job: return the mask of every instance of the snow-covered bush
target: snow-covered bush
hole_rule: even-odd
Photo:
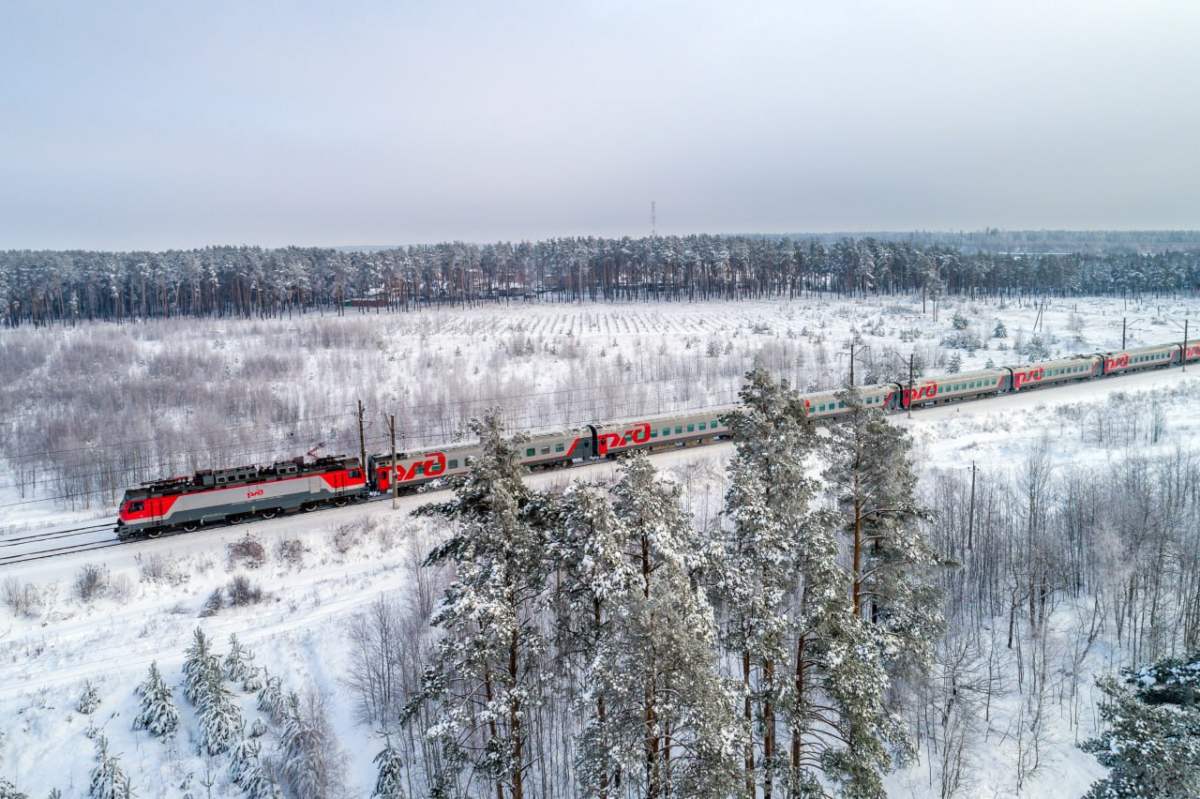
[[[234,576],[226,586],[226,595],[229,607],[240,607],[261,602],[264,597],[264,592],[260,585],[254,582],[247,576],[242,573]]]
[[[264,565],[267,561],[267,551],[261,542],[248,533],[245,537],[227,545],[227,552],[229,567],[232,568],[238,565],[242,565],[250,569],[255,569]]]
[[[3,601],[15,615],[30,618],[35,617],[41,613],[44,605],[44,601],[36,586],[31,583],[22,583],[14,576],[10,576],[5,579],[3,587]]]
[[[104,595],[107,589],[109,578],[109,572],[106,566],[98,564],[85,564],[77,571],[73,585],[75,594],[82,602],[89,603],[94,599]]]

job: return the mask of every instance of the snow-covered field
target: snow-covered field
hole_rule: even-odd
[[[875,363],[861,362],[856,370],[893,368],[887,360],[917,349],[931,373],[942,371],[957,352],[963,369],[1025,361],[1012,350],[1036,339],[1048,355],[1113,349],[1120,344],[1122,316],[1133,322],[1132,343],[1155,343],[1180,338],[1173,324],[1198,308],[1194,301],[1123,302],[1109,299],[1052,300],[1044,310],[1025,304],[943,303],[935,322],[917,297],[854,301],[814,300],[733,304],[498,307],[407,316],[378,316],[64,330],[0,332],[0,344],[11,353],[35,335],[54,338],[38,377],[51,376],[56,357],[82,339],[121,336],[130,375],[153,373],[156,360],[186,356],[229,366],[208,382],[255,381],[252,354],[265,347],[300,364],[273,373],[263,390],[302,416],[319,416],[365,395],[376,418],[393,402],[410,409],[440,401],[450,408],[447,430],[491,401],[507,402],[511,419],[539,427],[731,400],[744,371],[758,361],[805,389],[831,386],[848,367],[843,352],[857,333]],[[85,794],[95,749],[88,728],[100,728],[141,796],[236,796],[225,757],[197,756],[198,727],[190,706],[176,694],[184,724],[172,745],[130,728],[138,704],[134,691],[154,661],[174,686],[194,629],[205,629],[223,654],[233,633],[288,690],[314,690],[327,698],[332,727],[346,758],[349,796],[369,796],[380,739],[356,719],[352,698],[342,684],[348,668],[347,623],[381,594],[410,592],[419,559],[440,531],[406,516],[424,497],[408,497],[397,511],[385,502],[141,543],[0,568],[0,591],[33,599],[19,613],[13,601],[0,608],[0,774],[34,797],[58,787],[66,797]],[[921,411],[898,422],[911,428],[923,474],[1014,471],[1033,446],[1044,441],[1054,467],[1112,462],[1132,451],[1083,434],[1087,408],[1109,409],[1167,398],[1161,450],[1199,440],[1200,368],[1185,374],[1176,369]],[[1077,797],[1104,771],[1074,745],[1092,733],[1091,676],[1124,662],[1114,643],[1103,636],[1085,657],[1079,712],[1060,701],[1049,705],[1040,764],[1021,785],[1023,796]],[[1015,794],[1022,693],[1011,679],[996,693],[986,723],[972,741],[958,795],[986,797]],[[19,488],[12,467],[0,479],[0,557],[22,550],[10,542],[39,528],[77,526],[112,514],[101,499],[76,512],[36,502],[38,487]],[[719,473],[729,445],[660,455],[655,462],[686,485],[695,513],[718,511],[723,485]],[[930,754],[888,780],[893,796],[939,796],[939,768]],[[264,590],[262,602],[203,615],[210,596],[240,574]],[[1050,646],[1068,648],[1088,607],[1081,600],[1060,603],[1049,624]],[[269,557],[257,569],[229,562],[226,548],[248,532],[262,542]],[[309,432],[293,424],[297,436],[258,435],[270,445],[234,451],[253,458],[294,455],[310,445],[286,447]],[[90,564],[107,571],[107,591],[86,602],[74,590],[80,570]],[[612,473],[612,464],[530,477],[538,484]],[[222,416],[207,393],[177,405],[197,417]],[[954,332],[974,334],[981,345],[970,352],[940,346]],[[102,702],[89,716],[75,709],[90,679]],[[264,717],[248,693],[239,699],[248,721]],[[8,393],[4,414],[34,413]],[[99,429],[98,442],[116,441],[123,430]],[[1003,320],[1008,338],[993,338],[997,320]],[[956,313],[967,322],[965,331],[953,327]]]

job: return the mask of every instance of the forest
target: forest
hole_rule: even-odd
[[[588,237],[480,245],[457,242],[370,251],[299,248],[218,247],[168,252],[0,251],[0,325],[75,323],[82,320],[122,321],[183,316],[266,318],[309,312],[342,313],[346,305],[399,311],[446,305],[467,306],[487,301],[679,301],[793,298],[819,292],[848,296],[909,293],[935,298],[943,295],[1134,296],[1194,292],[1200,285],[1200,246],[1190,237],[1152,236],[1145,239],[1155,249],[1131,249],[1128,237],[1090,239],[953,237],[962,247],[915,233],[905,239],[839,237],[836,241],[782,237],[697,235],[610,239]],[[1046,249],[1046,244],[1079,246],[1078,250]]]

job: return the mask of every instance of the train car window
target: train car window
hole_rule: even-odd
[[[712,423],[712,427],[715,429],[720,425],[719,420],[714,420]]]
[[[352,479],[357,479],[361,478],[362,474],[359,470],[351,470],[348,476]]]
[[[838,404],[838,408],[844,408],[845,406],[844,402],[839,401]]]
[[[556,445],[555,450],[557,452],[564,452],[565,450],[565,445],[561,443],[560,443]]]
[[[415,468],[415,474],[420,475],[424,474],[424,464],[418,464]]]
[[[541,448],[541,454],[549,454],[550,450],[549,446],[548,445]]]
[[[701,422],[700,424],[699,422],[699,430],[702,430],[700,431],[706,430],[706,424],[705,422]]]
[[[823,404],[819,406],[818,410],[822,412],[825,411],[825,405]]]
[[[695,428],[695,424],[688,424],[687,427],[687,432],[694,432]]]
[[[657,438],[659,434],[657,429],[652,429],[651,432],[651,438]]]
[[[526,449],[526,456],[529,457],[536,455],[536,448],[530,447]]]
[[[683,430],[682,426],[676,426],[675,431],[676,434],[682,434]]]
[[[670,433],[670,428],[668,427],[662,429],[662,433],[664,436],[668,436],[672,433]]]
[[[458,459],[451,459],[448,463],[448,468],[454,469],[458,468]]]

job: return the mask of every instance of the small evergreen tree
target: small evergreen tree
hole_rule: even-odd
[[[947,367],[947,372],[951,374],[956,374],[961,371],[962,361],[961,355],[957,352],[952,354]]]
[[[263,672],[263,686],[259,692],[257,706],[260,711],[267,713],[270,719],[276,724],[281,724],[285,718],[287,707],[286,698],[282,690],[281,677],[272,677],[264,667]]]
[[[185,661],[183,665],[183,692],[186,699],[194,705],[199,705],[202,700],[202,695],[208,686],[220,680],[221,671],[219,658],[213,653],[210,641],[198,626],[194,632],[193,642],[185,652]]]
[[[141,696],[140,711],[133,723],[134,729],[145,729],[155,736],[167,738],[173,736],[177,730],[179,721],[179,712],[173,701],[173,693],[170,687],[166,685],[157,668],[156,663],[152,662],[147,680],[135,690]]]
[[[28,799],[28,794],[18,791],[13,783],[4,778],[0,777],[0,799]]]
[[[135,795],[129,778],[120,767],[119,757],[109,753],[107,738],[102,734],[95,737],[97,765],[92,769],[89,796],[93,799],[129,799]]]
[[[398,750],[394,747],[389,737],[385,744],[385,748],[376,755],[374,761],[378,769],[378,776],[371,797],[382,799],[405,799],[405,794],[403,788],[403,761]]]
[[[229,639],[230,649],[224,660],[223,664],[225,679],[231,682],[243,682],[247,680],[251,673],[254,656],[252,652],[244,649],[237,638],[236,634],[231,633]]]
[[[76,707],[77,712],[86,715],[92,714],[98,707],[101,701],[95,686],[94,686],[90,680],[85,683],[85,689]]]
[[[244,730],[244,719],[240,708],[234,701],[233,694],[220,678],[219,673],[213,673],[216,675],[202,691],[198,717],[201,730],[200,748],[211,756],[226,753],[241,737]]]

